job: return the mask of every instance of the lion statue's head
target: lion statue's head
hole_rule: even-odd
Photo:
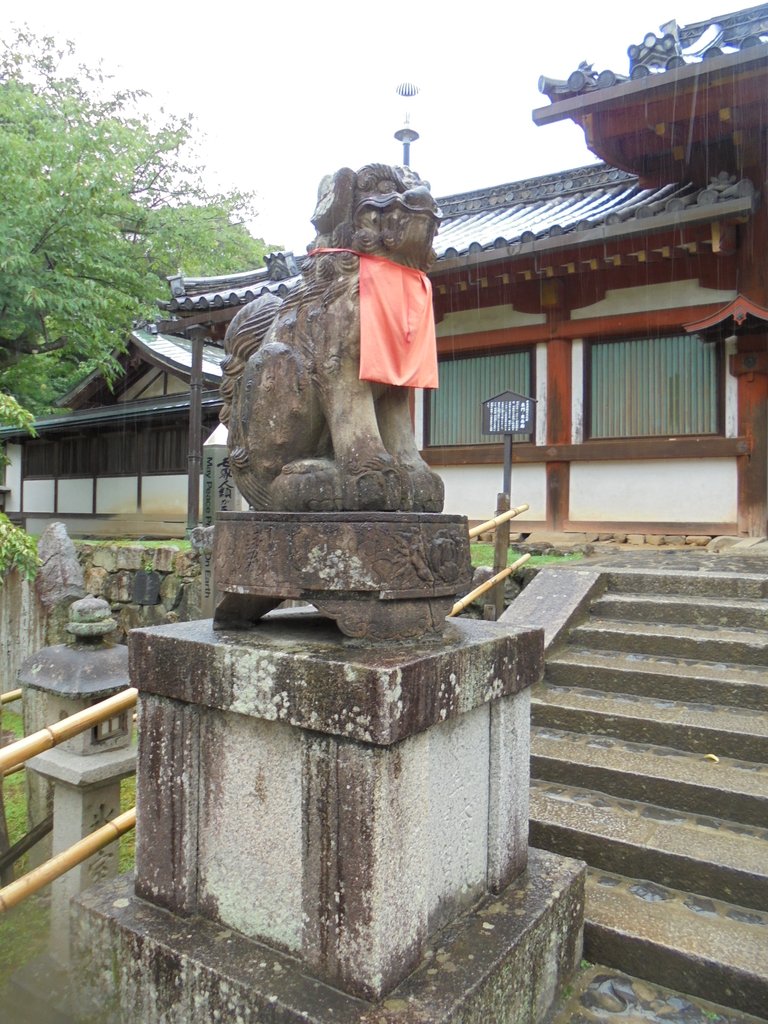
[[[406,266],[426,271],[433,261],[432,243],[440,222],[440,212],[429,190],[429,185],[410,169],[379,164],[370,164],[355,172],[348,168],[343,168],[322,180],[319,187],[317,204],[312,220],[318,234],[309,249],[348,248],[363,253],[382,256]]]

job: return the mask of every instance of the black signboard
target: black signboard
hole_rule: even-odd
[[[482,403],[482,433],[487,434],[523,434],[530,433],[532,429],[534,400],[530,398],[510,391],[506,391]]]
[[[506,391],[487,400],[482,403],[482,432],[487,435],[504,435],[504,457],[503,490],[509,496],[511,492],[512,446],[513,434],[531,434],[533,427],[533,408],[535,400],[511,391]]]
[[[147,572],[143,571],[137,571],[134,578],[133,597],[133,603],[141,605],[154,605],[158,603],[160,598],[159,595],[161,580],[159,573],[152,571]]]

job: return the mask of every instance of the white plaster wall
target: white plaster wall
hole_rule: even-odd
[[[6,444],[5,453],[10,462],[5,469],[5,486],[10,489],[6,496],[5,509],[9,512],[16,512],[21,510],[21,479],[22,447],[17,444]]]
[[[591,305],[572,310],[571,319],[576,320],[602,316],[625,314],[693,305],[716,303],[726,304],[736,297],[736,292],[732,290],[710,289],[701,287],[696,279],[691,280],[607,290],[604,299]]]
[[[59,479],[57,501],[57,513],[81,513],[90,514],[93,510],[93,494],[94,484],[92,478]]]
[[[570,517],[572,521],[659,522],[694,522],[732,523],[737,519],[737,479],[735,459],[670,459],[666,460],[643,460],[631,463],[617,462],[576,462],[571,465],[570,486]]]
[[[572,443],[579,444],[584,441],[584,345],[581,339],[572,341],[571,356],[572,384],[571,411],[571,429]]]
[[[137,509],[137,477],[131,476],[123,477],[105,477],[97,479],[96,494],[96,514],[136,513]]]
[[[445,505],[444,510],[447,514],[464,515],[471,519],[484,520],[491,518],[495,515],[497,495],[501,490],[503,482],[503,466],[499,464],[483,466],[459,466],[437,467],[437,471],[445,482]],[[544,519],[546,508],[546,478],[544,465],[513,465],[511,484],[511,502],[513,506],[528,503],[531,509],[514,520],[512,526],[514,532],[514,523],[529,519]]]
[[[146,476],[142,478],[142,514],[147,515],[185,515],[187,507],[188,479],[185,474]],[[200,495],[204,492],[201,478]]]
[[[545,324],[546,314],[529,314],[516,311],[511,304],[493,307],[449,313],[436,326],[437,337],[442,338],[469,333]]]
[[[726,437],[738,437],[738,379],[731,374],[729,368],[730,356],[736,353],[736,337],[726,339],[725,348],[724,368],[725,378],[725,417],[724,429]]]
[[[121,395],[118,399],[118,403],[124,403],[132,401],[137,396],[144,398],[163,396],[163,382],[164,372],[158,369],[154,369],[145,374]]]
[[[54,512],[54,479],[45,480],[25,480],[24,485],[24,512]]]

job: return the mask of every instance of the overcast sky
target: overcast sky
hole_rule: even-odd
[[[100,59],[119,85],[149,90],[154,105],[174,114],[194,114],[201,140],[199,149],[210,187],[256,190],[260,215],[250,227],[268,241],[302,252],[314,233],[309,222],[320,177],[342,166],[358,167],[371,162],[399,163],[403,151],[392,135],[402,124],[407,105],[395,93],[400,81],[415,82],[421,93],[409,106],[412,127],[422,136],[412,147],[411,164],[440,195],[498,184],[594,162],[580,130],[570,123],[535,128],[530,111],[549,102],[537,89],[539,74],[566,79],[582,60],[625,74],[628,70],[627,46],[674,18],[682,26],[740,7],[722,0],[712,8],[701,0],[646,0],[638,6],[607,0],[529,3],[495,1],[411,0],[411,5],[344,0],[208,3],[136,0],[124,5],[68,0],[6,0],[0,18],[4,40],[14,24],[76,43],[80,59],[91,65]]]

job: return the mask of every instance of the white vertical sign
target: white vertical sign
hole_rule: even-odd
[[[228,433],[226,427],[222,422],[203,444],[203,496],[202,523],[204,527],[212,527],[215,523],[219,511],[241,511],[243,506],[243,499],[235,487],[229,464]],[[204,617],[213,617],[215,602],[215,586],[213,576],[213,553],[211,544],[201,550],[202,592],[201,605]]]

